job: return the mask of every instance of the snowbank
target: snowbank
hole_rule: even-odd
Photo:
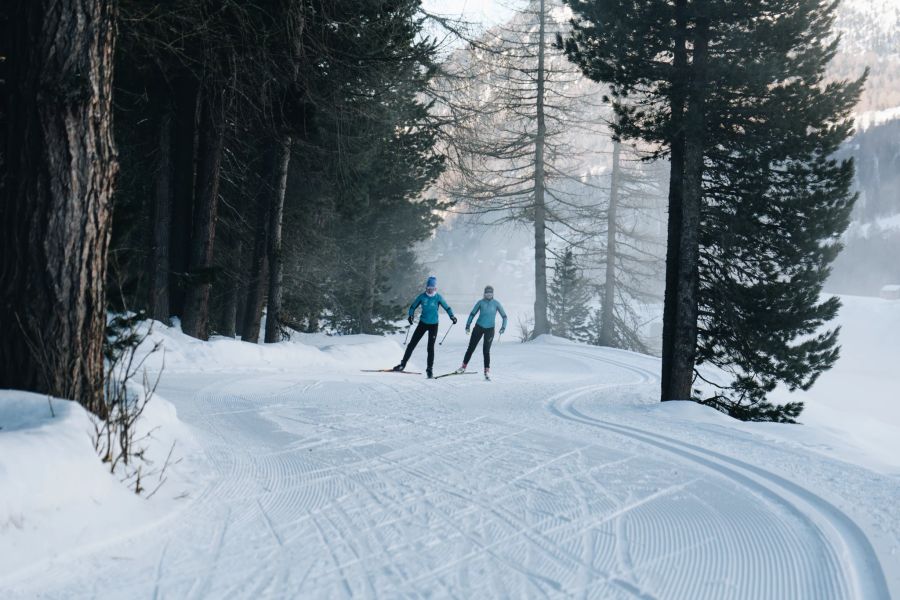
[[[45,567],[46,562],[137,534],[170,518],[202,493],[209,480],[209,468],[189,427],[179,420],[175,406],[157,394],[151,399],[138,423],[138,438],[145,437],[146,459],[143,469],[145,496],[166,480],[150,498],[136,496],[100,461],[92,443],[94,428],[89,414],[77,403],[19,391],[0,391],[0,582],[17,580]],[[214,338],[206,343],[184,335],[179,328],[148,321],[140,326],[148,336],[138,350],[148,371],[162,373],[162,377],[183,373],[251,371],[310,370],[317,374],[390,366],[402,356],[401,346],[391,339],[373,336],[330,337],[323,335],[297,334],[294,341],[272,344],[250,344],[228,338]],[[149,352],[158,343],[162,351]]]
[[[171,327],[156,321],[149,321],[141,325],[143,332],[148,334],[139,351],[147,354],[156,342],[160,344],[160,351],[149,355],[145,364],[149,370],[172,373],[187,372],[207,372],[245,370],[282,370],[313,369],[317,372],[342,370],[350,366],[357,368],[384,368],[397,363],[402,355],[402,349],[398,343],[388,338],[368,335],[334,336],[294,333],[291,341],[274,344],[253,344],[230,338],[217,336],[205,342],[183,334],[179,327]]]
[[[81,551],[97,542],[110,540],[144,527],[171,512],[176,505],[173,495],[181,485],[171,485],[152,503],[130,492],[100,461],[92,443],[93,426],[89,414],[77,403],[25,392],[0,390],[0,585],[6,577],[28,566],[31,571],[76,547]],[[177,438],[183,446],[178,453],[190,448],[190,435],[176,418],[174,407],[159,397],[150,402],[143,424],[144,432],[157,427],[162,442]],[[170,470],[167,475],[181,484],[191,476],[185,461]],[[161,444],[152,444],[147,458],[164,462],[158,451]]]

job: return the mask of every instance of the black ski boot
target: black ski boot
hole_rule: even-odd
[[[405,370],[405,364],[402,363],[397,365],[392,368],[392,371],[401,372]]]
[[[432,379],[433,377],[433,373],[431,368],[428,368],[426,371],[426,375],[428,379]]]

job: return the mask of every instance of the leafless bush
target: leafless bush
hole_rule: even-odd
[[[138,352],[138,348],[150,333],[149,329],[143,333],[138,329],[143,315],[131,313],[125,313],[112,316],[107,327],[107,338],[104,350],[105,354],[104,398],[106,418],[93,417],[94,432],[93,439],[94,447],[103,462],[109,465],[110,472],[116,475],[137,494],[148,492],[145,481],[155,477],[155,486],[146,497],[151,497],[165,481],[165,472],[171,462],[174,442],[163,465],[155,466],[147,456],[147,446],[157,428],[140,433],[137,425],[156,390],[163,370],[151,379],[144,365],[150,356],[161,350],[161,343],[157,342],[147,351]]]
[[[531,340],[534,336],[534,323],[533,318],[526,318],[518,317],[519,337],[519,341],[523,343]]]

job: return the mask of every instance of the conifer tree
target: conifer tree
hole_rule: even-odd
[[[434,72],[434,42],[422,37],[417,0],[405,0],[387,4],[365,2],[331,5],[314,13],[313,28],[318,32],[317,18],[346,24],[340,28],[324,28],[327,34],[319,36],[320,43],[343,58],[311,73],[312,99],[319,108],[316,148],[307,148],[327,161],[327,188],[335,203],[332,235],[337,241],[329,261],[339,267],[340,276],[326,275],[331,284],[330,310],[332,326],[345,333],[376,333],[393,328],[390,323],[401,310],[389,300],[394,296],[385,276],[395,270],[398,261],[411,262],[407,248],[428,236],[439,221],[436,211],[448,206],[423,194],[443,169],[444,159],[435,150],[437,127],[421,94]],[[294,298],[306,292],[294,288]]]
[[[435,42],[423,34],[419,0],[332,2],[328,0],[260,0],[251,4],[228,0],[212,11],[207,0],[190,0],[155,11],[139,0],[123,0],[119,29],[123,42],[117,55],[117,136],[123,149],[121,186],[116,190],[113,250],[124,304],[133,310],[148,307],[156,318],[180,317],[184,331],[202,337],[212,331],[258,341],[265,310],[267,342],[281,339],[281,323],[304,330],[319,330],[329,315],[336,328],[348,332],[388,330],[397,314],[396,297],[407,294],[387,286],[388,277],[399,286],[420,268],[409,249],[436,227],[442,203],[422,195],[443,167],[443,159],[435,149],[437,124],[423,92],[434,72]],[[209,86],[224,90],[227,101],[215,139],[199,136]],[[212,169],[204,176],[199,168],[218,155],[216,187],[200,185],[213,182]],[[194,318],[184,316],[190,289],[202,292],[191,305]],[[204,241],[201,260],[191,267],[191,247]],[[215,141],[215,152],[205,152],[202,140]],[[200,199],[217,201],[199,206]]]
[[[0,82],[0,238],[0,389],[14,388],[72,399],[105,418],[103,353],[106,318],[105,307],[111,204],[117,169],[111,112],[116,3],[109,0],[23,1],[4,3],[0,25],[0,59],[4,81]]]
[[[562,256],[557,257],[553,277],[548,292],[548,308],[552,334],[564,338],[584,341],[589,339],[588,321],[590,317],[589,303],[592,295],[590,287],[577,265],[574,253],[571,248],[567,248]]]
[[[747,79],[737,91],[744,97],[738,107],[726,97],[714,101],[725,108],[716,124],[718,144],[708,149],[704,203],[701,222],[700,315],[697,364],[713,364],[731,375],[730,382],[708,381],[701,391],[705,402],[742,419],[792,421],[803,408],[799,401],[776,407],[766,401],[766,394],[782,383],[790,390],[807,389],[838,359],[838,329],[823,329],[836,315],[841,303],[836,297],[821,299],[822,289],[841,246],[840,238],[847,227],[855,196],[851,191],[853,167],[851,159],[838,160],[833,157],[851,130],[850,113],[861,92],[862,79],[848,83],[823,84],[825,68],[836,47],[829,41],[829,20],[809,4],[771,32],[775,55],[788,57],[781,63],[776,59],[751,63]],[[762,82],[772,79],[773,70],[783,74],[777,85],[766,87]],[[746,38],[746,45],[756,44],[755,38]]]
[[[640,4],[615,0],[604,2],[570,2],[578,16],[573,37],[565,42],[568,54],[588,76],[611,83],[619,135],[658,144],[660,156],[668,154],[671,164],[662,399],[691,396],[742,418],[793,419],[802,407],[793,404],[775,408],[764,401],[765,394],[781,381],[793,389],[809,387],[837,358],[836,331],[819,331],[837,312],[837,299],[820,302],[818,298],[854,199],[848,190],[853,164],[831,157],[850,129],[847,117],[861,90],[861,81],[824,84],[824,71],[838,44],[831,34],[835,5],[814,0],[774,0],[738,4],[706,0],[663,0]],[[685,376],[706,362],[731,372],[733,379],[705,399]]]

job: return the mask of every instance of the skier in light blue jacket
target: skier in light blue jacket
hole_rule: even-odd
[[[484,373],[485,379],[490,379],[490,350],[494,336],[496,315],[498,311],[503,319],[499,333],[502,335],[505,331],[507,324],[507,315],[502,306],[494,297],[494,288],[489,285],[484,288],[484,296],[475,305],[470,313],[466,326],[466,333],[470,333],[470,326],[476,314],[479,314],[474,328],[471,332],[470,341],[461,366],[456,372],[463,374],[480,340],[484,338],[483,347]]]
[[[434,346],[438,330],[438,321],[439,307],[443,307],[450,317],[451,321],[456,324],[457,320],[451,308],[437,291],[437,277],[431,276],[427,279],[425,292],[418,295],[411,305],[408,312],[408,321],[411,326],[413,322],[415,310],[421,305],[422,309],[419,322],[406,349],[401,363],[394,367],[393,371],[403,371],[414,349],[425,333],[428,332],[427,355],[427,378],[433,378]]]

